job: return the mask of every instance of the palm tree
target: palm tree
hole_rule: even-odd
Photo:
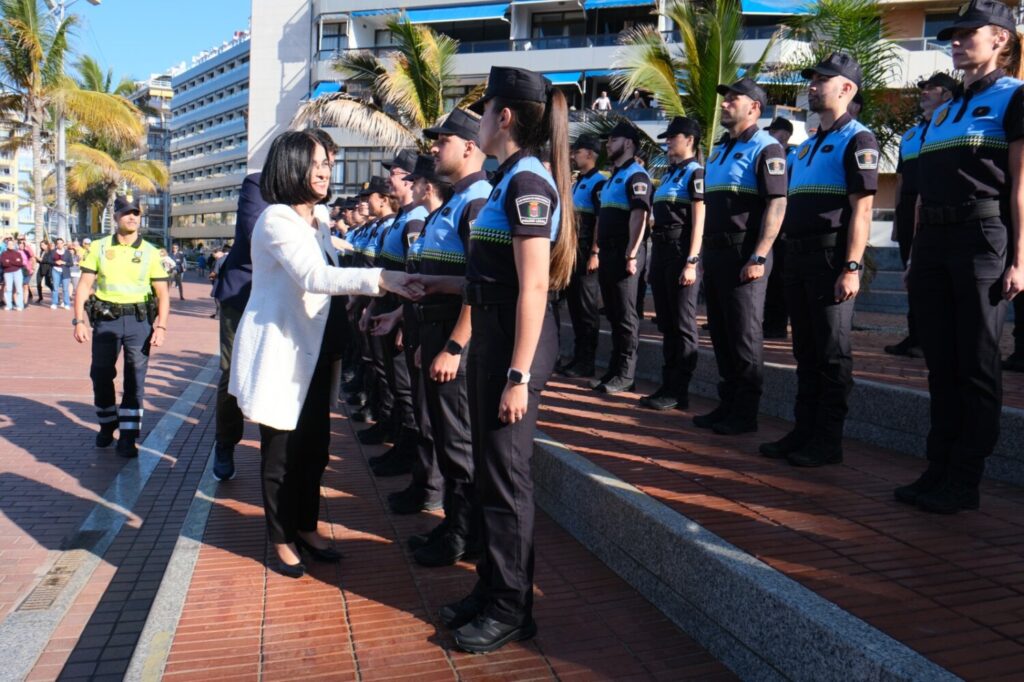
[[[111,153],[78,143],[69,146],[68,153],[69,157],[74,163],[68,173],[68,186],[72,193],[81,196],[99,188],[104,192],[106,214],[108,219],[108,227],[113,231],[113,209],[117,192],[131,189],[146,193],[154,193],[166,187],[169,180],[168,170],[162,162],[155,160],[129,158],[122,149]]]
[[[137,142],[142,134],[142,124],[137,110],[123,100],[104,93],[82,90],[65,73],[65,62],[70,50],[69,39],[78,19],[72,14],[53,27],[46,14],[40,12],[37,0],[0,0],[0,77],[6,90],[0,97],[0,115],[18,114],[29,129],[33,159],[33,204],[35,236],[37,243],[43,239],[43,221],[44,207],[42,162],[44,129],[48,121],[63,116],[72,118],[85,128],[103,134],[112,140]],[[64,190],[58,181],[58,204]]]
[[[123,76],[115,87],[113,83],[113,69],[108,69],[105,74],[98,62],[90,56],[84,54],[76,64],[79,75],[78,86],[84,90],[99,92],[126,98],[134,92],[137,86],[133,79]]]
[[[342,92],[323,96],[304,104],[293,121],[293,128],[308,125],[346,128],[362,134],[388,148],[394,149],[422,145],[422,130],[432,125],[446,113],[445,104],[455,90],[454,59],[458,51],[458,41],[425,26],[412,24],[405,17],[392,20],[387,25],[395,40],[394,50],[382,60],[368,52],[355,51],[343,54],[333,66],[347,82],[366,88],[362,97]],[[456,107],[464,107],[479,97],[484,85],[479,85],[461,99]]]
[[[741,11],[737,0],[718,0],[705,5],[688,0],[678,0],[666,6],[663,15],[672,22],[681,37],[678,48],[668,43],[656,27],[647,25],[631,29],[621,38],[622,47],[617,53],[612,66],[618,72],[612,82],[625,93],[637,89],[650,92],[667,116],[686,115],[698,121],[703,129],[705,149],[710,149],[720,125],[720,96],[716,91],[717,84],[735,81],[741,73],[752,78],[757,76],[775,43],[773,37],[756,63],[745,68],[739,58],[739,41],[741,37]]]

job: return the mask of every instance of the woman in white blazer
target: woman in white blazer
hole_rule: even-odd
[[[229,388],[244,415],[260,425],[264,507],[270,538],[276,549],[278,571],[295,578],[304,574],[299,547],[321,561],[338,561],[341,557],[317,531],[321,479],[328,461],[331,352],[324,343],[325,333],[330,326],[343,324],[343,310],[331,304],[331,297],[346,294],[379,296],[387,289],[409,298],[418,298],[423,290],[404,273],[338,267],[338,255],[332,245],[328,226],[314,217],[314,206],[328,194],[331,166],[323,146],[309,130],[284,133],[273,142],[260,179],[260,191],[270,205],[257,221],[252,234],[252,291],[235,336]]]

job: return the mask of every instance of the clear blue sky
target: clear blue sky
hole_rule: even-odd
[[[114,69],[115,83],[122,75],[142,79],[185,61],[188,66],[192,56],[230,39],[235,31],[247,29],[251,10],[251,0],[102,0],[102,5],[94,7],[85,0],[80,0],[67,10],[81,17],[72,46],[77,54],[87,54],[98,60],[102,66]]]

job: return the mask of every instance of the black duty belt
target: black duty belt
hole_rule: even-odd
[[[748,237],[748,231],[741,231],[737,232],[728,232],[705,235],[703,242],[704,246],[710,248],[731,248],[743,244]]]
[[[507,287],[502,285],[475,283],[467,283],[464,289],[464,303],[473,306],[480,306],[506,304],[514,303],[518,300],[519,294],[518,288]],[[548,302],[557,300],[557,292],[548,291]]]
[[[951,206],[941,205],[922,205],[919,214],[921,225],[938,225],[951,224],[1002,216],[1002,208],[1000,202],[995,199],[985,199]]]
[[[662,229],[657,228],[651,233],[651,238],[654,243],[666,243],[679,241],[685,235],[689,234],[689,229],[680,226]]]
[[[845,245],[845,239],[841,239],[844,234],[840,231],[800,236],[801,237],[785,237],[784,242],[789,253],[802,253],[816,251],[829,248],[834,248],[841,245],[841,241]]]
[[[456,303],[425,304],[413,304],[417,320],[421,323],[432,323],[449,321],[457,319],[461,312],[462,308],[462,303]]]

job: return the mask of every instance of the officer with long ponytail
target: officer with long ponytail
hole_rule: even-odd
[[[998,440],[1002,403],[1000,344],[1008,304],[1024,287],[1024,234],[1019,227],[1024,208],[1024,85],[1021,79],[1021,40],[1012,11],[997,0],[976,0],[962,7],[952,25],[938,33],[941,40],[951,39],[953,66],[964,74],[953,100],[936,109],[919,155],[920,191],[919,223],[908,268],[908,288],[929,373],[931,428],[926,442],[928,467],[918,481],[895,490],[896,499],[936,514],[979,508],[979,486],[986,460]]]
[[[455,642],[463,650],[478,653],[493,652],[509,642],[531,638],[537,631],[532,617],[534,556],[534,502],[530,463],[541,392],[557,360],[558,346],[550,293],[565,288],[571,276],[576,255],[575,221],[571,204],[560,200],[571,196],[567,107],[563,95],[541,74],[514,68],[492,67],[484,97],[470,108],[482,115],[479,138],[482,149],[501,163],[492,181],[494,188],[470,229],[467,258],[465,299],[472,309],[472,340],[469,351],[469,386],[477,494],[482,510],[484,551],[477,568],[479,580],[470,596],[441,610],[443,623],[455,629]],[[538,157],[548,143],[551,151],[551,173]]]

